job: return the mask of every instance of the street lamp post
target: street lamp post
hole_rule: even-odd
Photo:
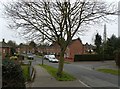
[[[43,33],[43,38],[42,39],[43,39],[43,56],[44,56],[44,33]],[[44,65],[44,58],[42,57],[42,65]],[[44,26],[43,26],[43,30],[44,30]],[[44,32],[44,31],[43,32]]]

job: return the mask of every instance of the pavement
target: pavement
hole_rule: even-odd
[[[34,81],[30,83],[26,84],[26,87],[87,87],[83,84],[82,83],[82,82],[78,80],[72,81],[58,81],[53,77],[43,68],[38,65],[35,65],[34,67],[36,71],[36,75]]]

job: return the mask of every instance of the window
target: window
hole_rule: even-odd
[[[5,51],[7,50],[3,49],[3,53],[7,52]]]

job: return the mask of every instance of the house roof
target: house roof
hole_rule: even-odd
[[[79,40],[82,45],[82,42],[80,38],[76,38],[78,39],[74,39],[70,42],[69,46],[70,45],[74,42],[78,40]]]
[[[96,47],[90,44],[86,43],[85,45],[84,43],[84,47],[86,47],[90,49],[90,48],[94,49]]]
[[[8,45],[8,44],[4,42],[0,42],[0,47],[10,47],[8,48],[12,47]]]
[[[12,47],[8,45],[4,40],[4,38],[2,42],[0,42],[0,47],[10,47],[8,48]]]
[[[78,39],[74,39],[69,43],[68,47],[69,46],[74,42],[78,40],[79,40],[82,45],[82,42],[80,38],[76,38]],[[59,44],[56,43],[58,42],[53,42],[50,46],[51,47]]]

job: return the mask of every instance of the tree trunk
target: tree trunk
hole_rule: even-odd
[[[59,65],[57,75],[58,77],[62,77],[62,73],[64,64],[64,55],[65,51],[63,50],[61,50],[60,54]]]

